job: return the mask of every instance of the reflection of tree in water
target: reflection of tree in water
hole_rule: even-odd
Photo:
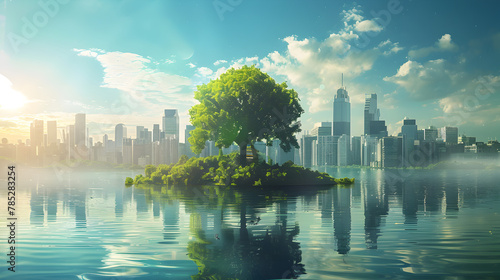
[[[275,190],[271,191],[263,189],[245,190],[244,195],[233,188],[229,188],[213,186],[194,186],[188,187],[166,186],[137,186],[143,189],[146,201],[150,203],[156,200],[163,205],[180,201],[185,206],[185,210],[190,216],[190,227],[194,240],[188,243],[188,256],[197,264],[199,271],[192,279],[283,279],[296,278],[305,273],[300,246],[294,239],[299,233],[299,226],[297,222],[289,227],[288,222],[293,216],[288,213],[289,209],[293,212],[295,208],[293,197],[314,198],[319,190],[310,190],[306,191],[297,189]],[[276,206],[276,219],[273,225],[264,225],[260,223],[259,211]],[[233,219],[234,214],[224,217],[228,213],[239,213],[239,218]]]
[[[286,214],[286,201],[279,203],[280,207],[275,225],[269,227],[264,231],[249,231],[247,227],[247,207],[245,202],[240,204],[240,229],[222,228],[215,237],[207,236],[206,231],[202,229],[200,214],[196,213],[191,214],[191,230],[197,241],[188,242],[188,255],[198,265],[199,273],[191,278],[196,279],[270,279],[295,278],[306,272],[301,262],[301,252],[299,243],[292,240],[299,234],[299,227],[297,223],[292,227],[287,227]]]

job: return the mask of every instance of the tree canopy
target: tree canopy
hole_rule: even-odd
[[[286,83],[277,84],[270,76],[254,66],[244,66],[240,69],[231,68],[215,80],[211,80],[209,83],[198,86],[194,96],[200,103],[192,107],[189,111],[191,123],[195,126],[189,139],[193,152],[198,155],[203,149],[207,140],[215,141],[215,146],[219,148],[228,147],[235,141],[240,147],[240,152],[255,141],[266,140],[267,143],[271,143],[273,139],[281,139],[280,145],[285,151],[289,151],[292,146],[298,148],[298,143],[294,134],[301,131],[300,124],[297,120],[304,111],[300,105],[297,92],[288,88]]]

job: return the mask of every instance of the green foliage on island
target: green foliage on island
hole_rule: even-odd
[[[156,166],[146,165],[144,175],[140,174],[133,179],[127,176],[126,185],[132,183],[136,185],[144,184],[165,185],[208,185],[212,184],[226,186],[282,186],[350,184],[354,183],[354,179],[345,178],[339,179],[335,179],[328,174],[301,167],[294,164],[290,161],[285,163],[281,166],[277,164],[270,164],[263,161],[257,162],[253,162],[245,166],[239,166],[239,154],[235,152],[228,155],[214,156],[199,158],[194,157],[189,159],[185,156],[182,156],[177,163],[168,165],[162,164]]]
[[[247,147],[255,142],[264,140],[269,143],[276,139],[281,140],[279,145],[285,151],[289,151],[292,147],[299,148],[295,134],[301,131],[298,119],[304,111],[300,105],[298,93],[288,87],[286,83],[279,84],[267,74],[254,66],[244,66],[240,69],[230,68],[218,78],[202,85],[198,86],[195,92],[195,99],[200,102],[189,109],[190,121],[195,127],[188,140],[194,153],[199,154],[203,149],[207,140],[215,141],[215,146],[219,148],[228,147],[235,142],[240,148],[240,158],[244,160]],[[245,165],[245,161],[241,161],[241,165]]]
[[[355,181],[355,179],[353,178],[344,177],[344,178],[335,179],[335,182],[338,184],[346,185],[353,184]]]

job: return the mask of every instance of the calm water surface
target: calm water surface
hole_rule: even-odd
[[[500,279],[500,170],[400,170],[340,169],[332,168],[326,170],[335,177],[356,177],[356,183],[352,188],[336,187],[323,191],[261,193],[257,191],[244,193],[212,187],[182,188],[126,188],[123,184],[125,176],[133,176],[136,172],[78,172],[57,174],[53,171],[18,170],[17,203],[17,260],[15,273],[7,271],[6,257],[8,233],[4,225],[0,230],[0,247],[2,254],[0,278],[7,279],[274,279],[297,277],[301,279]],[[8,211],[0,210],[0,222],[5,225]],[[6,191],[0,191],[2,205],[6,205]]]

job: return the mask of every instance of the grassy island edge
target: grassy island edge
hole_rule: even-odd
[[[183,186],[196,185],[243,186],[281,187],[290,186],[317,186],[334,185],[338,184],[345,185],[354,184],[355,178],[342,178],[336,179],[326,173],[296,165],[290,161],[281,165],[269,163],[262,161],[254,161],[240,166],[237,153],[233,153],[228,155],[212,156],[200,158],[194,157],[188,159],[186,156],[182,156],[177,163],[168,165],[162,164],[156,166],[148,164],[145,168],[145,175],[139,174],[134,179],[128,176],[125,180],[125,185],[138,185],[142,184],[161,185],[185,185]]]

